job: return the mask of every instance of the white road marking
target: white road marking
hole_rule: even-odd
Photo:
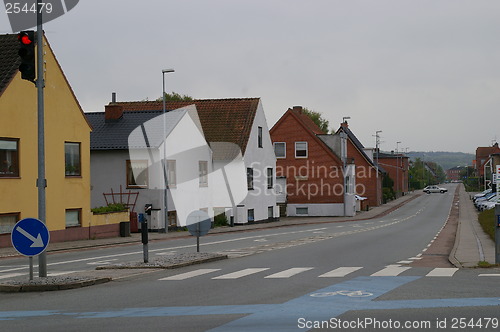
[[[340,267],[338,268],[333,270],[319,276],[320,277],[328,278],[333,277],[343,277],[362,268],[363,267]]]
[[[425,276],[430,277],[449,277],[453,276],[456,271],[458,271],[458,268],[435,268]]]
[[[269,279],[274,278],[288,278],[297,274],[313,269],[314,268],[308,267],[306,268],[291,268],[274,274],[264,277]]]
[[[8,273],[10,274],[0,275],[0,279],[4,279],[11,278],[24,275],[29,275],[25,273]]]
[[[212,278],[213,279],[236,279],[264,271],[270,269],[268,268],[248,268],[242,270]]]
[[[234,242],[242,240],[254,239],[268,237],[284,235],[293,234],[305,233],[328,229],[325,227],[321,228],[317,228],[308,230],[285,232],[272,234],[251,236],[217,241],[203,243],[203,246],[225,243]],[[84,262],[96,260],[103,260],[109,258],[119,257],[143,254],[143,250],[139,251],[136,251],[119,254],[108,255],[93,257],[64,261],[53,263],[48,263],[47,266],[53,266],[72,263]],[[166,248],[156,249],[150,249],[148,253],[160,252],[164,252],[167,250],[194,248],[196,247],[196,243],[192,245],[186,245]],[[19,267],[18,268],[14,268],[3,270],[3,272],[9,272],[27,269]]]
[[[372,276],[397,276],[403,272],[411,268],[411,267],[391,266],[389,266],[371,275]]]
[[[199,269],[197,270],[188,272],[168,277],[159,279],[160,280],[183,280],[194,277],[199,276],[206,274],[215,272],[221,270],[219,269]]]

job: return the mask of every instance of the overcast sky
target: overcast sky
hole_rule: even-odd
[[[162,68],[174,68],[175,72],[166,75],[167,90],[189,95],[195,98],[220,98],[261,97],[270,128],[290,106],[300,105],[321,113],[336,130],[344,117],[350,115],[349,126],[367,148],[375,145],[375,131],[381,130],[381,150],[395,150],[400,140],[399,150],[420,151],[457,151],[474,153],[477,146],[488,146],[500,136],[500,1],[496,0],[257,0],[210,0],[188,1],[146,0],[142,1],[94,0],[81,0],[73,10],[43,26],[49,41],[85,112],[103,111],[115,91],[119,101],[155,99],[162,95]],[[6,14],[2,11],[0,15],[0,32],[12,33]]]

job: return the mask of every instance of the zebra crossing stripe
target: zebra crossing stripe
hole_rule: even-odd
[[[319,276],[320,277],[326,278],[335,277],[343,277],[362,268],[363,267],[340,267],[338,268],[333,270]]]
[[[372,276],[397,276],[403,272],[411,268],[412,267],[393,266],[387,266],[387,267],[371,275]]]
[[[314,268],[308,267],[306,268],[291,268],[274,274],[264,277],[267,278],[288,278],[297,274],[313,269]]]
[[[188,272],[172,276],[159,279],[160,280],[182,280],[206,274],[218,271],[221,269],[199,269],[197,270]]]
[[[426,275],[428,277],[449,277],[453,276],[456,271],[458,271],[458,268],[435,268]]]
[[[167,277],[159,279],[158,280],[165,280],[169,281],[178,280],[183,280],[220,271],[222,269],[198,269],[196,270]],[[269,268],[248,268],[214,277],[211,279],[237,279],[271,269]],[[301,273],[304,272],[315,269],[314,267],[298,267],[294,268],[290,268],[264,277],[266,279],[280,279],[289,278]],[[375,277],[396,276],[412,268],[412,267],[394,265],[390,265],[370,275]],[[356,271],[363,269],[363,267],[340,267],[318,276],[320,278],[337,278],[344,277]],[[456,268],[434,268],[424,276],[429,277],[451,277],[460,269]],[[13,273],[0,276],[0,279],[18,276],[23,274]],[[500,274],[482,274],[478,276],[500,276]],[[71,272],[57,273],[57,272],[50,275],[56,275],[69,273]]]
[[[264,271],[270,269],[268,268],[248,268],[242,270],[212,278],[213,279],[237,279],[246,276]]]
[[[19,276],[26,275],[26,273],[10,273],[8,274],[0,275],[0,279],[5,279]]]

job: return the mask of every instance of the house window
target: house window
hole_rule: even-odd
[[[65,176],[81,176],[80,150],[80,143],[69,142],[65,142]]]
[[[267,187],[268,189],[272,189],[273,187],[273,168],[267,168]]]
[[[274,215],[274,210],[273,206],[269,206],[268,209],[268,219],[273,219]]]
[[[258,127],[258,147],[261,148],[263,147],[263,132],[262,127]]]
[[[127,188],[148,188],[148,160],[126,160],[126,166]]]
[[[81,226],[81,209],[67,209],[65,214],[66,224],[66,228],[71,227],[76,227]]]
[[[296,210],[296,214],[299,215],[308,215],[308,207],[297,207]]]
[[[248,209],[248,213],[247,211],[248,217],[248,222],[252,222],[255,221],[254,213],[254,209]]]
[[[177,226],[177,212],[175,211],[169,211],[167,215],[168,215],[168,226]]]
[[[248,190],[253,190],[253,168],[247,168],[247,186]]]
[[[308,147],[307,142],[296,142],[295,145],[295,157],[298,158],[307,158],[308,154]]]
[[[177,181],[176,176],[176,160],[167,160],[167,179],[168,187],[171,188],[176,188]]]
[[[7,214],[0,214],[0,234],[11,233],[13,228],[15,225],[20,219],[20,213],[11,213]]]
[[[208,185],[208,162],[206,161],[199,161],[199,186],[202,187],[207,187]]]
[[[286,142],[275,142],[274,145],[274,149],[276,158],[286,158]]]
[[[18,165],[19,157],[19,139],[4,138],[0,138],[0,177],[19,177],[19,163]]]

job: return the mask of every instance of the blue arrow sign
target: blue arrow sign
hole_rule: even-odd
[[[11,234],[11,242],[15,249],[21,254],[27,256],[34,256],[38,255],[44,251],[49,243],[50,237],[49,231],[44,223],[37,219],[31,218],[25,218],[16,223]]]

